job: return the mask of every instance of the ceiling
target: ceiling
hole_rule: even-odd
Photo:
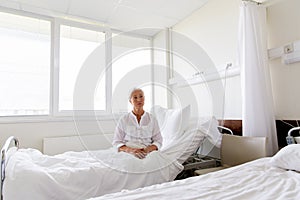
[[[209,0],[0,0],[0,6],[51,16],[72,19],[89,20],[107,25],[112,28],[122,31],[130,31],[139,29],[137,33],[152,36],[160,29],[171,27],[205,4]],[[159,28],[155,30],[147,29],[144,28]]]

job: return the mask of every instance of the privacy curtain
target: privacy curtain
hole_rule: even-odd
[[[242,1],[240,9],[239,34],[238,49],[239,54],[238,56],[239,64],[241,68],[242,103],[242,116],[243,136],[263,136],[267,137],[268,146],[267,147],[267,154],[270,156],[277,152],[278,148],[273,102],[269,67],[268,66],[266,30],[266,9],[263,5],[259,5],[252,2]]]

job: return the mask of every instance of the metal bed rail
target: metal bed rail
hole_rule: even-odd
[[[1,164],[0,166],[1,170],[1,174],[0,189],[0,193],[1,195],[0,199],[2,200],[3,198],[3,193],[2,195],[3,189],[3,184],[5,177],[5,171],[7,160],[7,152],[12,142],[13,142],[14,146],[18,148],[17,149],[19,148],[19,142],[17,138],[13,136],[10,136],[6,141],[3,146],[1,150]]]
[[[291,136],[291,133],[296,130],[300,130],[300,127],[293,127],[295,128],[291,128],[288,132],[288,136]]]
[[[295,128],[291,128],[288,132],[288,134],[286,138],[286,141],[288,145],[291,144],[295,144],[296,143],[294,138],[291,134],[293,131],[300,130],[300,127],[293,127]]]
[[[218,129],[222,129],[227,131],[232,135],[233,135],[233,131],[230,129],[226,127],[218,125],[218,127],[217,125]]]

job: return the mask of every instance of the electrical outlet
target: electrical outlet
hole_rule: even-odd
[[[284,53],[286,54],[290,53],[294,51],[294,47],[292,43],[290,44],[288,44],[284,46]]]

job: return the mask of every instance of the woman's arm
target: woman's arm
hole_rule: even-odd
[[[163,140],[160,129],[158,123],[158,122],[154,116],[153,119],[153,128],[152,141],[152,145],[156,146],[156,150],[160,149],[160,148],[162,144],[162,140]],[[154,148],[153,146],[152,148]]]
[[[116,127],[113,140],[112,144],[118,148],[124,145],[125,145],[124,140],[125,134],[123,130],[119,127]]]
[[[124,140],[125,136],[124,125],[124,116],[120,118],[115,129],[114,134],[112,145],[118,149],[122,146],[125,145],[125,141]]]

